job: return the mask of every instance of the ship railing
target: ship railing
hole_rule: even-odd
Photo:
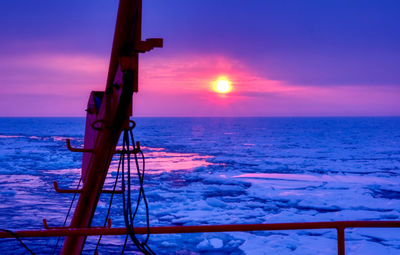
[[[338,255],[345,255],[345,229],[350,228],[400,228],[400,221],[334,221],[330,222],[311,222],[289,223],[248,224],[213,225],[183,226],[170,226],[150,227],[150,234],[168,234],[191,233],[222,232],[237,232],[260,231],[293,230],[316,229],[336,229],[337,233],[337,237]],[[127,231],[126,228],[99,227],[83,228],[49,228],[37,230],[19,230],[13,232],[19,237],[45,237],[68,236],[86,236],[109,235],[126,235]],[[135,234],[146,234],[148,230],[146,227],[135,227]],[[0,238],[11,238],[16,237],[11,234],[12,233],[0,231]]]

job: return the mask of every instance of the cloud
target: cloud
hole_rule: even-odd
[[[321,86],[288,83],[287,81],[269,79],[237,59],[221,55],[202,55],[191,54],[165,57],[154,55],[141,55],[139,94],[135,95],[133,103],[135,115],[144,116],[310,116],[365,115],[400,115],[400,88],[396,86],[371,86],[348,84],[349,85]],[[104,58],[88,54],[60,54],[39,53],[0,59],[0,84],[2,88],[1,100],[2,109],[0,116],[33,116],[82,115],[90,90],[104,90],[108,61]],[[212,82],[221,75],[229,77],[234,87],[233,91],[227,95],[221,95],[212,91]]]
[[[284,92],[298,90],[298,88],[285,84],[281,81],[269,79],[258,75],[241,62],[237,60],[225,56],[213,55],[187,55],[183,56],[177,56],[172,58],[158,57],[145,58],[142,62],[140,77],[142,91],[162,91],[166,93],[194,92],[201,93],[207,93],[211,92],[211,84],[220,76],[225,76],[232,81],[233,89],[233,93],[237,95],[242,95],[259,92],[284,93]]]
[[[83,93],[87,94],[89,90],[98,89],[104,89],[107,72],[107,60],[94,55],[76,54],[60,54],[37,53],[17,56],[10,56],[0,59],[0,84],[2,85],[3,93],[16,94],[72,94]]]
[[[337,84],[333,86],[321,86],[298,84],[293,84],[283,81],[269,79],[257,73],[239,61],[225,56],[213,55],[187,55],[170,58],[154,57],[145,58],[141,65],[140,91],[135,102],[135,113],[140,115],[199,116],[299,116],[323,116],[380,115],[400,115],[400,88],[396,86],[383,85],[377,86],[354,84]],[[226,95],[215,94],[211,89],[211,82],[221,75],[229,77],[232,81],[234,87],[233,92]]]

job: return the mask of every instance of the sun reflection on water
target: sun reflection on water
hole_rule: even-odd
[[[205,167],[210,165],[213,163],[208,162],[207,159],[213,156],[205,156],[194,153],[190,153],[168,152],[163,148],[142,147],[143,152],[144,151],[146,163],[146,174],[158,174],[180,170],[189,171],[193,170],[198,167]],[[109,175],[117,171],[118,164],[118,160],[114,160],[109,170]],[[122,149],[121,147],[116,149]]]

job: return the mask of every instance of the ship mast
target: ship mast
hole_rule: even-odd
[[[143,53],[157,47],[162,47],[162,39],[153,38],[141,41],[141,24],[142,0],[120,0],[108,73],[105,92],[92,92],[89,98],[86,121],[85,139],[82,174],[83,187],[69,228],[86,228],[90,227],[112,158],[120,136],[123,129],[129,127],[129,118],[132,114],[132,94],[138,91],[138,53]],[[61,253],[66,255],[75,254],[80,254],[85,244],[86,236],[67,236],[64,242]]]

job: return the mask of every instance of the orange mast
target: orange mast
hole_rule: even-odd
[[[83,157],[82,172],[83,187],[69,228],[86,228],[90,227],[105,180],[117,144],[122,130],[129,126],[129,117],[132,113],[132,94],[138,91],[138,53],[142,53],[157,47],[162,47],[162,39],[149,39],[141,42],[141,18],[142,0],[120,0],[118,12],[106,87],[105,92],[92,92],[88,103],[85,134],[85,153]],[[80,254],[87,236],[69,236],[65,239],[61,254]]]

